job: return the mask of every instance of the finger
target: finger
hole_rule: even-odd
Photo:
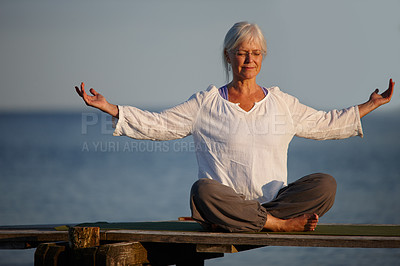
[[[83,94],[86,94],[84,87],[84,82],[81,82],[81,90]]]
[[[82,97],[82,93],[78,87],[76,85],[75,87],[76,91],[80,97]]]
[[[97,92],[92,88],[91,87],[90,92],[91,94],[95,96],[99,93]]]
[[[391,99],[391,98],[393,94],[393,82],[390,82],[389,85],[388,89],[384,92],[382,93],[382,97],[389,99]]]
[[[390,92],[390,96],[388,97],[392,97],[394,86],[395,84],[392,79],[390,79],[389,88]]]
[[[395,84],[391,78],[389,81],[388,91],[389,90],[393,90],[394,84]]]
[[[393,88],[394,87],[394,83],[392,79],[392,77],[389,82],[389,88]]]
[[[391,78],[389,81],[389,84],[388,89],[393,89],[394,84]]]
[[[388,98],[391,98],[393,94],[393,86],[392,86],[386,91],[388,92],[387,95]]]
[[[81,85],[81,91],[82,97],[86,104],[88,104],[89,100],[90,102],[89,96],[86,92],[84,88],[85,84],[84,86],[84,82],[82,82]]]

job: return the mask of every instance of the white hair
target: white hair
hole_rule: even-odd
[[[223,65],[225,70],[227,81],[229,81],[229,62],[228,64],[226,53],[236,49],[239,45],[245,41],[254,42],[260,45],[263,56],[263,60],[267,52],[267,46],[266,41],[263,34],[261,30],[257,24],[246,22],[248,21],[239,22],[234,24],[227,33],[224,40],[223,47],[222,55],[223,59]]]

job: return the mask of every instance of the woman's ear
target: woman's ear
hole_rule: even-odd
[[[231,63],[230,60],[229,56],[227,51],[225,50],[224,52],[227,63],[231,64],[229,63]]]

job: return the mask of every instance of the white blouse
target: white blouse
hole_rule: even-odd
[[[231,187],[238,193],[243,195],[248,199],[254,199],[262,203],[268,202],[274,199],[281,188],[287,184],[287,150],[290,142],[294,136],[320,140],[329,139],[340,139],[358,135],[362,137],[363,133],[359,113],[357,106],[341,110],[333,110],[329,112],[319,111],[301,104],[298,99],[281,91],[278,87],[267,88],[268,94],[260,101],[256,103],[250,111],[245,111],[236,104],[228,101],[223,98],[215,86],[210,86],[206,91],[202,91],[195,94],[183,103],[159,113],[144,111],[134,107],[126,106],[119,106],[119,119],[113,135],[118,136],[124,135],[135,139],[168,140],[180,138],[193,135],[199,169],[197,177],[213,179]]]

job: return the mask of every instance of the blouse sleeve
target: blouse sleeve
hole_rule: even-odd
[[[191,134],[193,124],[196,118],[199,109],[201,105],[202,98],[204,97],[204,92],[200,92],[195,94],[186,101],[176,106],[158,113],[159,112],[151,112],[139,109],[135,107],[127,106],[118,106],[119,110],[119,118],[115,127],[114,136],[127,136],[136,139],[159,140],[169,140],[183,138]]]
[[[306,138],[319,140],[334,139],[342,139],[354,136],[358,136],[363,137],[363,133],[358,106],[354,106],[340,110],[332,110],[328,112],[323,111],[319,111],[300,103],[298,99],[290,95],[283,92],[280,92],[287,104],[292,117],[293,124],[296,136]]]

